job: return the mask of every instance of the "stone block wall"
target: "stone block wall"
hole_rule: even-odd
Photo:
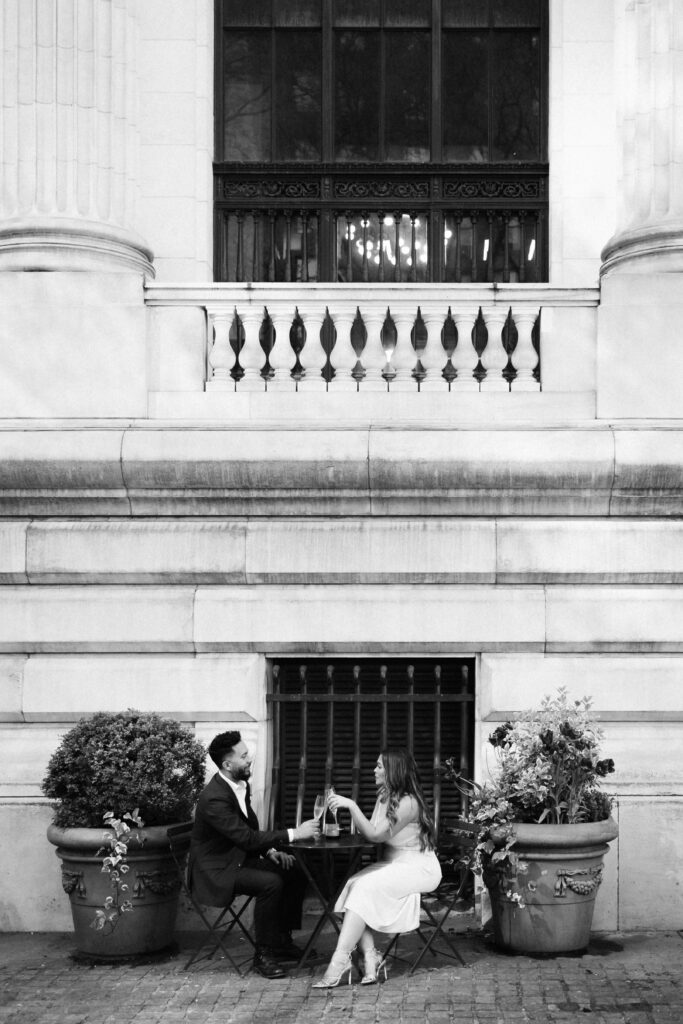
[[[661,448],[657,477],[645,497],[638,482],[648,473],[647,444],[599,430],[594,441],[573,464],[564,462],[566,489],[551,496],[556,515],[531,514],[547,500],[541,462],[535,461],[536,490],[530,477],[529,452],[558,444],[553,431],[518,432],[516,451],[509,435],[498,434],[504,459],[484,465],[480,446],[495,452],[494,437],[451,435],[426,464],[419,460],[422,447],[375,435],[382,466],[370,497],[355,432],[332,431],[325,440],[300,432],[272,441],[264,430],[248,436],[243,475],[229,469],[237,438],[226,448],[211,429],[166,432],[130,430],[128,441],[136,456],[135,488],[142,484],[149,516],[123,514],[136,498],[117,454],[118,476],[106,466],[109,445],[95,439],[86,462],[83,437],[42,464],[35,456],[38,433],[19,430],[4,462],[4,496],[26,511],[0,523],[0,851],[9,868],[0,880],[1,926],[9,930],[68,928],[68,902],[60,892],[58,864],[44,834],[51,814],[39,787],[49,757],[63,732],[83,713],[133,706],[179,717],[205,742],[224,727],[239,727],[256,751],[256,804],[267,806],[270,737],[265,699],[267,660],[281,655],[414,657],[465,654],[476,657],[476,775],[484,779],[492,760],[486,737],[498,722],[565,684],[573,696],[591,695],[606,734],[603,751],[618,765],[610,779],[621,833],[611,850],[595,923],[602,928],[681,928],[683,813],[682,591],[683,525],[667,511],[677,503],[673,437]],[[428,464],[445,482],[457,465],[468,514],[445,515],[446,494],[424,486]],[[326,515],[303,513],[315,478],[321,485],[321,450],[341,455],[323,502]],[[652,512],[646,519],[625,515],[631,485]],[[628,459],[595,473],[603,449],[630,453]],[[258,498],[268,478],[289,516]],[[426,489],[433,498],[434,514],[406,515],[406,508],[427,508]],[[30,884],[17,884],[29,864]],[[207,498],[206,480],[220,483]],[[197,512],[207,500],[215,515]],[[231,512],[245,503],[254,514]]]

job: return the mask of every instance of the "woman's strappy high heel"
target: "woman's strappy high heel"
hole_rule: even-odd
[[[338,986],[343,979],[345,974],[348,972],[348,984],[351,984],[353,966],[350,952],[335,952],[332,957],[323,978],[312,986],[313,988],[322,989],[332,988]]]
[[[364,973],[360,983],[363,985],[368,985],[377,983],[379,978],[379,972],[383,969],[385,981],[387,976],[386,962],[381,952],[374,947],[364,953]]]

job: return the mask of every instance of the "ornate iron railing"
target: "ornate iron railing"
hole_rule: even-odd
[[[253,282],[331,281],[362,282],[536,283],[547,280],[547,166],[486,168],[486,172],[468,165],[457,168],[432,166],[422,172],[394,166],[356,167],[321,166],[311,169],[290,167],[218,165],[215,172],[215,199],[216,279],[220,281]]]

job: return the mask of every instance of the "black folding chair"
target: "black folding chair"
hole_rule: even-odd
[[[454,960],[465,966],[465,962],[445,927],[457,902],[461,900],[471,881],[470,861],[476,842],[476,827],[469,822],[459,821],[453,829],[449,831],[447,852],[458,853],[454,865],[458,874],[455,882],[442,881],[435,891],[421,895],[421,909],[428,920],[416,930],[422,946],[412,962],[397,953],[401,936],[400,932],[393,936],[383,956],[411,963],[410,975],[418,968],[427,952]]]
[[[178,825],[170,826],[167,830],[171,853],[177,868],[183,892],[208,931],[209,936],[192,954],[184,966],[185,971],[200,960],[210,959],[220,950],[237,972],[241,974],[241,967],[252,958],[252,954],[238,962],[226,944],[226,940],[230,932],[238,928],[253,950],[255,946],[255,941],[242,920],[243,915],[254,897],[248,895],[236,910],[232,905],[213,908],[219,913],[212,919],[206,912],[208,908],[198,902],[189,887],[187,878],[186,859],[192,828],[191,822]]]

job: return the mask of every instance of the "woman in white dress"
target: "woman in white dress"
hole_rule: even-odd
[[[392,750],[381,753],[375,768],[375,780],[378,790],[378,798],[370,821],[362,812],[354,800],[333,794],[329,802],[331,809],[347,808],[358,832],[373,843],[384,844],[383,858],[351,877],[337,900],[335,912],[345,914],[337,946],[323,978],[312,987],[319,988],[336,987],[347,974],[350,984],[352,969],[351,954],[358,944],[363,955],[364,971],[361,984],[375,983],[384,964],[382,954],[375,947],[373,931],[390,934],[412,931],[419,926],[421,893],[434,891],[441,879],[441,869],[434,850],[435,843],[434,824],[423,797],[417,764],[407,750]]]

